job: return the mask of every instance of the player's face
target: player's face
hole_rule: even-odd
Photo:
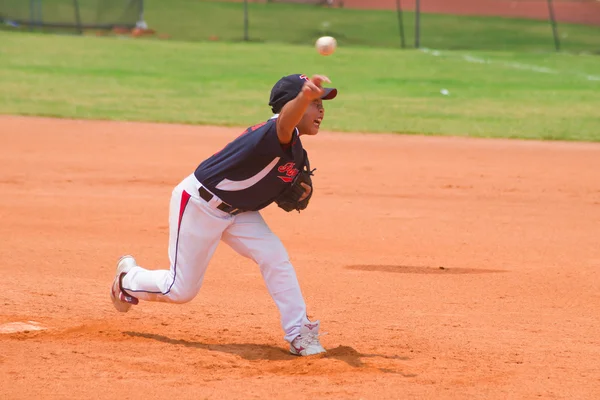
[[[310,104],[300,122],[298,126],[301,135],[316,135],[319,131],[320,125],[324,117],[324,111],[323,104],[321,99],[317,99]]]

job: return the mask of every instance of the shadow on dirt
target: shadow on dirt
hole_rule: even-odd
[[[162,335],[129,331],[125,331],[123,334],[133,337],[149,339],[173,345],[179,345],[194,348],[237,355],[246,360],[252,361],[257,360],[294,360],[299,358],[290,354],[286,349],[269,345],[251,344],[210,344],[182,339],[173,339]],[[356,368],[361,368],[367,366],[363,363],[362,358],[377,358],[406,361],[408,357],[358,353],[354,348],[347,346],[339,346],[329,350],[323,355],[317,356],[314,358],[336,359],[344,362],[350,366]],[[398,373],[397,371],[386,369],[379,369],[383,372],[392,373]]]
[[[408,357],[398,356],[391,356],[375,354],[366,354],[360,353],[353,348],[348,346],[339,346],[336,348],[328,350],[324,357],[324,358],[328,358],[337,359],[345,362],[349,365],[353,367],[363,367],[364,365],[362,358],[378,358],[405,361],[409,359]]]
[[[125,331],[124,334],[129,336],[150,339],[165,343],[212,351],[216,351],[221,352],[238,355],[244,359],[252,361],[255,360],[291,360],[297,358],[282,348],[273,346],[256,344],[210,344],[182,339],[173,339],[166,336],[155,334]]]
[[[475,274],[496,273],[509,272],[505,270],[466,268],[450,268],[441,266],[439,267],[412,266],[394,265],[347,265],[345,269],[364,271],[399,273],[412,274],[432,274],[443,275],[466,274]]]

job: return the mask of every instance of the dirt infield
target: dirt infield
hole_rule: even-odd
[[[316,171],[316,192],[308,211],[287,214],[273,206],[266,209],[263,216],[289,249],[309,306],[310,317],[321,319],[326,357],[296,358],[287,354],[275,307],[266,291],[257,267],[223,245],[218,248],[199,296],[186,305],[143,303],[124,316],[115,312],[108,296],[116,259],[123,253],[133,253],[144,267],[167,268],[167,209],[172,188],[202,160],[240,133],[239,129],[109,122],[90,122],[12,117],[0,117],[0,253],[2,257],[0,291],[0,386],[3,399],[202,399],[303,398],[356,399],[429,398],[442,399],[600,399],[600,145],[382,135],[322,133],[305,141]]]
[[[499,16],[548,20],[549,16],[548,4],[546,0],[421,0],[421,12],[463,15],[486,16]],[[554,0],[553,7],[557,21],[583,24],[600,25],[600,2],[593,0]],[[396,9],[396,0],[343,0],[344,7],[372,9]],[[416,0],[401,0],[403,10],[414,10]],[[336,6],[340,1],[336,0]]]

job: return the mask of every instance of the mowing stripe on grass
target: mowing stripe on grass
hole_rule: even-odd
[[[493,61],[489,59],[477,57],[467,54],[448,52],[443,52],[439,50],[435,50],[426,48],[419,49],[424,53],[429,54],[435,57],[443,56],[448,57],[459,57],[470,63],[487,64],[494,64],[510,68],[550,74],[565,74],[565,72],[539,66],[521,63],[511,62],[503,62]],[[575,71],[568,71],[568,74],[592,81],[600,81],[600,76],[586,74]]]

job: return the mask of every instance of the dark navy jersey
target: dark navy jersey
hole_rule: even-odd
[[[249,128],[241,135],[230,143],[223,149],[201,163],[194,172],[197,179],[209,190],[231,206],[248,211],[257,211],[269,205],[288,187],[301,168],[304,158],[304,151],[296,128],[293,133],[291,145],[285,146],[279,142],[276,129],[276,117],[267,121]]]

